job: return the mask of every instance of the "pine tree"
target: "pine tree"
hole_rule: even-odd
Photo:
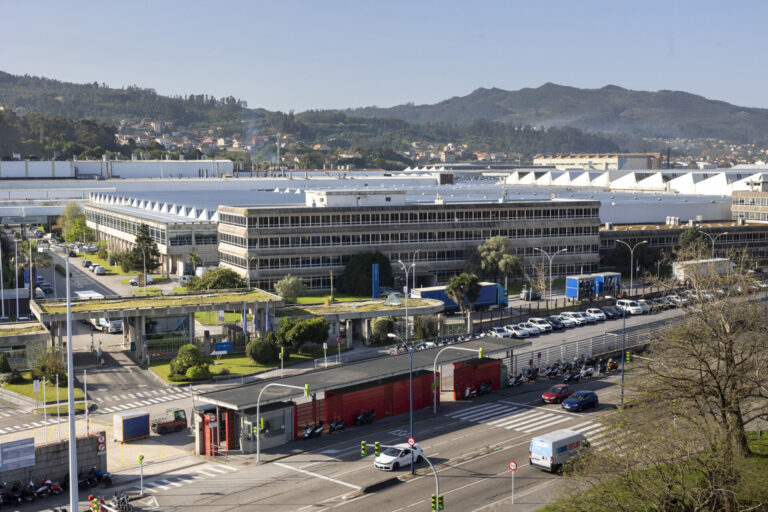
[[[127,257],[123,260],[122,267],[125,272],[136,271],[141,272],[144,268],[145,257],[146,259],[146,270],[149,274],[160,265],[160,253],[156,243],[151,236],[147,225],[141,223],[135,241],[136,245],[132,250],[127,253]]]

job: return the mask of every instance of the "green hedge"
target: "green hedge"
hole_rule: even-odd
[[[55,271],[61,275],[64,276],[66,275],[66,270],[64,266],[60,264],[55,264]]]

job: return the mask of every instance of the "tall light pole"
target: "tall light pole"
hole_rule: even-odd
[[[5,313],[4,290],[3,276],[2,253],[2,236],[0,236],[0,304],[2,308],[2,314],[1,312],[2,317],[5,317]]]
[[[449,347],[451,346],[443,348],[436,354],[433,365],[433,413],[437,415],[437,398],[438,388],[436,379],[437,371],[437,362],[439,357],[444,351],[449,350],[467,351],[472,352],[477,352],[480,359],[482,359],[483,355],[483,348],[476,349],[472,349],[460,347]]]
[[[413,358],[413,348],[404,340],[395,334],[393,333],[388,333],[387,337],[397,339],[402,342],[409,354],[409,394],[410,402],[409,413],[410,437],[414,438],[413,425],[413,387],[412,370],[413,366],[412,362]],[[415,474],[413,449],[411,451],[411,475]]]
[[[412,289],[416,288],[416,269],[415,271],[416,263],[416,257],[419,252],[420,252],[420,248],[413,253],[413,254],[411,262],[411,266],[413,270],[413,278]]]
[[[67,346],[67,371],[68,393],[68,406],[70,413],[75,410],[74,399],[74,387],[73,383],[74,377],[72,338],[71,299],[70,292],[70,270],[69,253],[67,250],[66,257],[66,271],[65,276],[66,280]],[[69,477],[70,499],[70,511],[75,511],[79,510],[77,450],[77,442],[75,418],[75,414],[68,414],[69,428]]]
[[[711,240],[712,244],[712,250],[711,257],[714,258],[715,256],[715,243],[717,239],[721,236],[726,235],[729,233],[727,232],[723,232],[713,236],[713,235],[703,231],[699,231],[705,235]]]
[[[15,254],[15,277],[14,281],[16,297],[16,318],[18,321],[19,313],[19,294],[18,289],[19,291],[18,280],[18,239],[14,238]]]
[[[622,309],[623,313],[622,337],[621,364],[621,375],[620,398],[620,404],[623,409],[624,402],[624,393],[625,371],[625,339],[626,317],[626,307]]]
[[[567,252],[567,248],[562,249],[557,251],[550,256],[547,251],[539,248],[534,248],[535,251],[538,251],[546,255],[549,260],[549,297],[548,302],[551,301],[552,295],[552,264],[554,257],[558,254],[562,252]]]
[[[617,243],[620,243],[626,246],[630,249],[631,260],[630,261],[630,294],[633,290],[633,275],[634,271],[633,260],[633,254],[635,249],[640,245],[648,243],[648,241],[646,240],[639,242],[633,246],[631,246],[626,242],[620,240],[616,240]],[[622,374],[623,376],[623,371]]]

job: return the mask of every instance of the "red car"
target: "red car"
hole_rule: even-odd
[[[572,394],[576,391],[566,384],[557,384],[559,385],[552,386],[549,390],[542,394],[542,398],[545,403],[561,403]]]

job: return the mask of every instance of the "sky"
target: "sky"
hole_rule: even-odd
[[[78,83],[96,82],[118,87],[133,85],[154,89],[161,94],[209,94],[217,97],[232,96],[246,100],[249,106],[283,111],[395,105],[405,103],[428,104],[467,94],[480,87],[511,90],[551,83],[594,89],[612,84],[635,90],[680,90],[744,106],[768,108],[766,56],[768,1],[579,1],[398,1],[195,1],[18,1],[0,0],[0,70],[14,74],[29,74]]]

